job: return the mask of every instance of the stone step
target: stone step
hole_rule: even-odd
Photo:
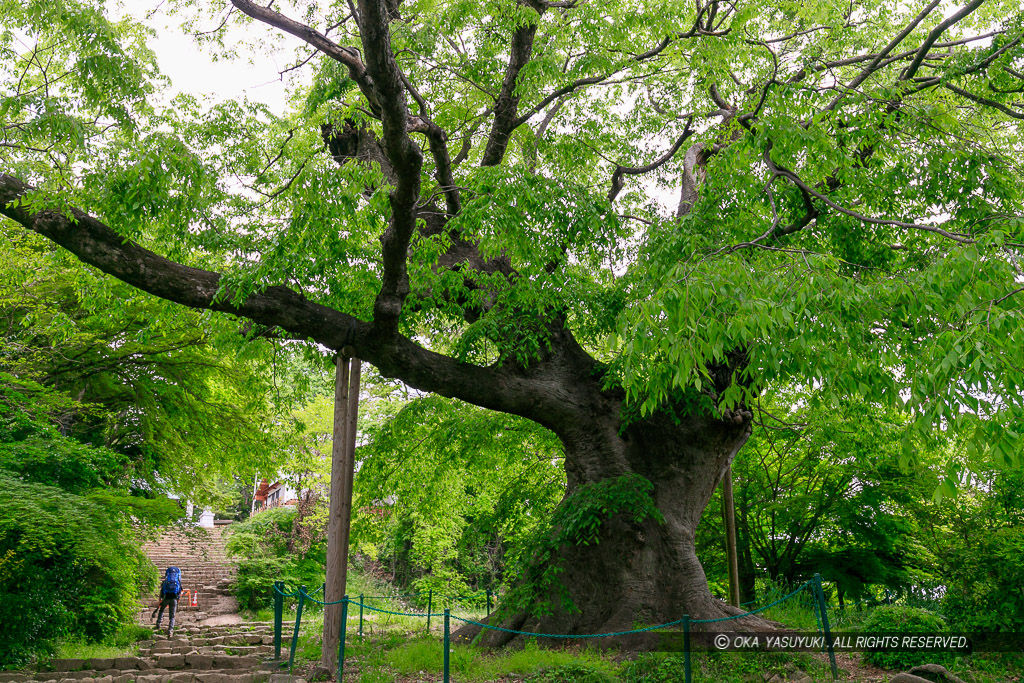
[[[75,678],[90,677],[81,674],[108,671],[116,671],[120,674],[130,671],[137,671],[183,669],[203,670],[216,669],[245,669],[258,667],[263,661],[260,657],[253,655],[230,655],[226,653],[202,654],[191,652],[187,654],[172,654],[157,656],[152,658],[144,657],[96,658],[88,659],[54,659],[46,671],[37,672],[34,676],[38,681],[40,676],[49,676],[55,672]]]
[[[164,554],[147,552],[147,556],[156,561],[160,561],[172,566],[187,566],[199,569],[216,565],[230,560],[229,556],[225,555],[203,554],[196,554],[190,551],[181,550]]]
[[[211,572],[191,570],[187,568],[181,567],[182,573],[181,578],[186,581],[191,580],[213,581],[234,579],[237,574],[233,571],[224,570],[210,571]],[[158,564],[157,566],[167,566]]]
[[[194,637],[185,642],[175,640],[163,641],[149,648],[140,648],[155,653],[168,652],[175,648],[190,646],[194,647],[209,646],[232,646],[261,645],[273,644],[273,634],[269,632],[260,634],[244,635],[240,634],[209,637]],[[290,635],[282,634],[282,638],[290,638],[291,627],[284,632]]]
[[[146,555],[155,561],[161,561],[171,566],[175,566],[182,567],[186,566],[197,570],[208,569],[225,568],[232,565],[226,565],[222,563],[231,561],[229,557],[225,556],[201,556],[187,555],[182,552],[178,552],[165,555],[151,554]]]
[[[222,575],[235,574],[236,572],[233,568],[229,568],[222,564],[207,567],[201,566],[191,566],[180,564],[173,564],[176,558],[172,558],[168,561],[162,562],[156,561],[159,567],[166,568],[166,566],[176,566],[182,570],[183,576],[188,572],[190,574],[197,574]],[[223,562],[230,562],[226,558]]]
[[[163,658],[174,655],[186,655],[195,653],[204,655],[223,656],[258,656],[273,652],[273,644],[262,644],[255,645],[224,645],[202,646],[193,644],[156,651],[140,651],[139,656],[159,666],[163,666]],[[285,646],[284,641],[281,646]]]
[[[190,637],[215,637],[227,635],[238,635],[269,634],[273,632],[273,624],[267,624],[256,627],[249,626],[244,623],[215,626],[196,625],[188,626],[182,626],[176,629],[176,633],[179,638]],[[151,644],[155,641],[142,641],[144,643]],[[290,626],[285,622],[284,626],[286,630]]]
[[[88,676],[73,678],[61,673],[61,677],[8,679],[12,681],[29,681],[61,683],[84,680],[96,683],[267,683],[274,672],[269,670],[243,671],[229,669],[224,670],[190,671],[186,670],[161,672],[156,670],[142,672],[140,671],[114,674],[109,672],[95,672],[97,676]]]

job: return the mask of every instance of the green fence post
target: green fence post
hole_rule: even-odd
[[[489,617],[491,613],[492,605],[492,593],[490,589],[487,589],[486,593],[487,605],[487,616]]]
[[[283,616],[283,598],[284,586],[282,581],[276,581],[273,586],[274,612],[274,642],[275,654],[274,658],[276,662],[281,659],[282,626]]]
[[[817,596],[826,646],[830,661],[830,664],[833,680],[837,680],[838,676],[837,667],[827,614],[825,601],[822,586],[821,575],[817,573],[814,576],[815,591]]]
[[[364,605],[364,594],[360,594],[359,599],[360,602],[359,607],[359,628],[358,633],[361,638],[363,635]]]
[[[444,646],[443,663],[443,677],[444,683],[449,683],[450,677],[449,669],[450,661],[450,624],[449,620],[450,616],[450,609],[444,608],[444,635],[443,642]]]
[[[289,674],[293,666],[297,645],[304,602],[306,595],[306,585],[299,586],[299,596],[295,626],[293,631],[291,645],[289,661]]]
[[[692,670],[690,644],[690,620],[689,615],[683,615],[684,647],[684,679],[685,683],[692,683]]]
[[[432,608],[432,588],[428,593],[428,598],[427,617],[426,628],[428,634],[430,631],[430,624]]]
[[[340,683],[343,679],[343,672],[345,652],[345,644],[347,627],[348,595],[343,596],[339,646],[337,681]]]

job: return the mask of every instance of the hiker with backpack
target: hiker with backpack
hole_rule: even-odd
[[[174,631],[176,610],[179,597],[182,591],[181,576],[180,569],[176,567],[168,567],[160,589],[160,601],[158,609],[154,610],[153,615],[156,619],[155,627],[158,631],[165,607],[168,608],[168,615],[169,620],[167,636],[171,637]]]

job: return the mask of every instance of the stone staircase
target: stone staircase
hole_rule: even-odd
[[[197,527],[187,531],[177,530],[166,531],[157,541],[143,545],[143,550],[158,569],[161,579],[167,567],[176,566],[181,569],[183,593],[178,606],[176,625],[183,626],[193,624],[206,626],[223,625],[240,622],[237,612],[237,604],[230,592],[231,584],[235,576],[235,568],[227,558],[224,547],[225,540],[223,527],[207,529]],[[159,604],[158,593],[143,598],[143,605],[149,605],[140,611],[138,621],[144,625],[151,625],[152,610]],[[189,606],[189,597],[198,593],[198,607]],[[166,629],[167,617],[166,611],[160,625]]]
[[[272,623],[267,622],[251,622],[232,625],[210,626],[184,625],[175,629],[175,638],[169,639],[157,635],[154,639],[138,643],[138,656],[85,659],[55,659],[47,666],[36,671],[0,672],[0,683],[11,683],[23,681],[62,683],[84,680],[94,683],[238,683],[284,683],[295,679],[277,673],[279,665],[271,661],[274,655]],[[287,658],[290,637],[282,635],[282,655]]]
[[[85,659],[56,659],[33,670],[0,672],[0,683],[11,683],[23,681],[62,683],[85,680],[91,683],[278,683],[296,683],[300,680],[280,673],[280,662],[274,662],[273,625],[269,622],[243,622],[237,612],[237,603],[229,591],[235,568],[225,557],[223,529],[197,529],[168,531],[158,541],[145,545],[143,549],[162,574],[167,566],[178,566],[182,571],[183,589],[199,593],[198,608],[186,607],[185,593],[179,603],[174,637],[167,637],[168,614],[164,614],[161,629],[149,640],[139,642],[134,656]],[[152,627],[152,612],[159,599],[154,594],[145,598],[137,618],[141,625]],[[282,655],[287,660],[292,628],[285,624],[282,640]]]

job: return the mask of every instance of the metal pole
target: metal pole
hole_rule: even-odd
[[[692,678],[691,656],[690,647],[690,620],[689,615],[683,615],[684,644],[684,679],[685,683],[692,683]]]
[[[274,633],[275,661],[282,659],[281,658],[282,626],[283,616],[283,600],[284,584],[280,580],[274,583],[273,597],[274,599]]]
[[[444,683],[449,683],[450,677],[449,669],[450,649],[450,625],[449,621],[450,615],[450,609],[444,608],[444,635],[443,642],[444,646],[443,663],[443,675]]]
[[[297,645],[303,608],[306,595],[306,586],[302,585],[299,589],[299,599],[297,607],[297,612],[294,630],[292,636],[289,661],[289,674],[293,666]]]
[[[487,616],[489,617],[491,613],[492,605],[492,593],[490,589],[487,589]]]
[[[361,638],[363,635],[364,605],[364,594],[360,594],[359,599],[360,602],[359,607],[359,628],[358,633]]]
[[[345,645],[347,625],[348,596],[344,595],[342,605],[341,626],[339,636],[338,670],[337,675],[337,681],[340,683],[343,679],[343,674],[345,650]]]
[[[833,680],[837,680],[838,676],[837,668],[833,645],[823,592],[821,577],[817,572],[814,576],[815,586],[820,611],[826,646],[830,661],[830,664]]]
[[[432,608],[432,589],[428,591],[428,598],[427,617],[426,628],[428,634],[430,631],[430,624]]]

